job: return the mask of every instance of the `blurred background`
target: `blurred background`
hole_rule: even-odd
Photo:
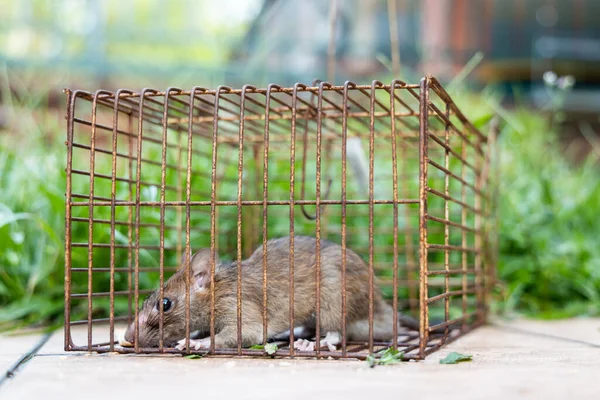
[[[339,0],[334,35],[335,65],[333,83],[388,81],[394,76],[413,83],[428,72],[439,78],[468,117],[482,128],[493,114],[501,116],[500,149],[500,233],[499,285],[496,295],[495,309],[506,314],[518,313],[547,318],[600,313],[600,165],[600,1],[591,0]],[[328,47],[331,39],[330,2],[318,0],[131,0],[0,0],[0,330],[31,324],[60,323],[63,304],[65,155],[64,88],[89,90],[127,88],[205,87],[304,83],[328,78]]]

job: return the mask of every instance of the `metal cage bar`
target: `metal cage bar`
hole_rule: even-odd
[[[496,132],[492,126],[489,139],[469,122],[435,78],[426,76],[418,86],[395,80],[388,85],[374,80],[369,86],[347,82],[341,86],[324,82],[311,86],[305,85],[231,88],[227,87],[132,91],[67,92],[67,179],[65,219],[65,350],[132,353],[171,353],[252,356],[264,354],[265,349],[247,349],[247,314],[257,311],[261,339],[255,344],[264,346],[274,339],[278,347],[274,356],[362,359],[391,347],[404,353],[404,359],[422,358],[484,322],[494,271],[493,198],[491,192]],[[314,255],[314,350],[294,349],[300,320],[295,303],[305,298],[298,263],[309,255],[299,254],[298,235],[315,235]],[[206,337],[211,341],[207,349],[194,349],[195,340],[192,254],[203,245],[210,250]],[[182,351],[175,348],[166,328],[170,322],[162,306],[168,280],[179,273],[185,282]],[[221,296],[215,293],[226,264],[216,254],[229,255],[235,272],[233,334],[236,346],[223,348],[218,340],[223,328]],[[155,292],[159,303],[156,320],[158,339],[155,348],[140,344],[147,318],[141,318],[141,296]],[[274,281],[271,276],[270,239],[288,235],[285,282]],[[272,285],[285,284],[285,306],[276,312],[285,314],[289,335],[281,340],[271,337],[277,314],[272,308]],[[332,328],[328,316],[331,298],[340,302],[334,320],[340,320],[340,342],[334,351],[320,338]],[[261,242],[259,284],[254,290],[245,274],[245,257]],[[364,285],[367,305],[363,316],[366,336],[356,341],[356,285]],[[330,242],[339,246],[339,293],[329,293],[327,277],[332,268]],[[131,348],[120,345],[117,331],[130,324],[135,342]],[[356,282],[356,253],[365,261],[364,282]],[[391,306],[391,313],[381,326],[381,295]],[[404,315],[418,315],[418,331],[403,325]],[[393,333],[384,340],[379,336],[384,325]],[[300,171],[301,190],[295,190]],[[107,300],[105,316],[100,306]],[[316,207],[312,215],[307,206]]]

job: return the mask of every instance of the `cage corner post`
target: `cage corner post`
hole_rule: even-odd
[[[490,271],[492,287],[490,289],[490,293],[496,285],[498,281],[498,268],[499,252],[500,230],[500,221],[501,223],[499,202],[500,194],[501,166],[501,160],[500,147],[498,141],[498,137],[500,133],[500,115],[495,115],[495,128],[493,132],[493,141],[490,145],[492,153],[492,167],[493,171],[492,190],[493,201],[491,205],[492,207],[491,225],[492,229],[492,253],[491,255],[492,263]]]
[[[474,204],[475,214],[474,219],[475,235],[474,239],[475,257],[475,288],[476,310],[476,326],[485,324],[487,317],[487,281],[486,277],[488,264],[486,258],[487,253],[486,248],[487,242],[486,238],[487,220],[486,216],[490,198],[486,192],[486,186],[489,164],[488,160],[489,152],[489,146],[485,146],[488,138],[476,130],[477,136],[477,140],[474,147],[476,161],[475,162],[476,169],[474,193]]]
[[[419,108],[419,239],[419,281],[420,285],[419,296],[419,301],[420,305],[419,316],[420,327],[419,332],[420,339],[419,344],[419,358],[425,358],[427,346],[429,340],[428,301],[428,241],[427,218],[428,176],[428,125],[429,103],[429,90],[431,77],[423,77],[420,83]]]
[[[67,97],[67,110],[66,114],[67,124],[67,137],[66,141],[67,151],[66,181],[65,198],[65,266],[64,289],[65,302],[64,305],[64,350],[69,351],[72,347],[72,341],[70,329],[71,287],[71,207],[71,193],[72,155],[73,131],[74,130],[73,117],[75,101],[74,93],[69,89],[64,90]]]
[[[482,178],[482,183],[487,197],[485,202],[486,206],[484,225],[482,236],[484,255],[484,310],[483,323],[487,322],[489,313],[492,294],[496,281],[498,234],[498,206],[497,201],[498,197],[499,177],[498,153],[497,138],[499,131],[499,115],[494,115],[488,126],[488,134],[486,138],[486,143],[485,174]]]

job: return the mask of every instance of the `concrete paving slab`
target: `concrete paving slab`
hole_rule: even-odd
[[[64,329],[62,328],[55,332],[48,342],[38,353],[42,355],[55,354],[61,354],[65,353],[64,348]],[[99,324],[92,327],[92,337],[93,343],[104,342],[108,342],[110,337],[109,324]],[[71,332],[72,341],[77,345],[86,345],[88,338],[87,325],[81,326],[72,327]],[[117,339],[123,335],[127,326],[124,324],[115,324],[115,337]]]
[[[498,320],[492,322],[501,330],[517,332],[527,332],[539,334],[541,336],[547,335],[558,336],[575,341],[582,341],[591,343],[600,346],[600,318],[591,319],[589,318],[570,318],[572,319],[546,321],[522,319],[507,322]]]
[[[30,351],[42,338],[44,334],[35,332],[37,333],[29,333],[14,335],[0,334],[0,375],[8,369],[23,355]]]
[[[192,360],[176,356],[101,355],[82,353],[47,353],[35,357],[14,380],[0,387],[0,396],[4,399],[29,399],[33,398],[56,399],[104,399],[108,397],[127,398],[180,398],[190,396],[241,399],[264,399],[279,398],[304,399],[311,397],[396,399],[406,397],[457,399],[476,398],[497,399],[563,399],[568,398],[597,399],[600,391],[600,348],[595,347],[600,319],[553,322],[516,321],[506,324],[514,329],[507,332],[506,327],[488,326],[478,329],[430,356],[427,360],[369,369],[364,361],[336,361],[211,358]],[[438,360],[451,351],[473,354],[473,361],[456,365],[440,365]],[[591,344],[521,332],[528,329],[559,336],[571,328],[570,338],[587,339]],[[52,339],[63,341],[61,332]]]

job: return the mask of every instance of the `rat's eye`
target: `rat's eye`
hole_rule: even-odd
[[[164,312],[166,312],[170,310],[172,306],[172,303],[170,299],[166,298],[165,297],[162,301],[162,307]],[[160,306],[160,302],[159,300],[159,304]]]

